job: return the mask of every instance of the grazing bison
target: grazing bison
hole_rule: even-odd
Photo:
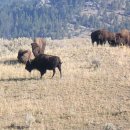
[[[36,57],[40,54],[44,54],[45,49],[46,45],[46,43],[45,39],[41,38],[35,38],[33,43],[31,43],[32,49],[32,51],[35,57]]]
[[[126,29],[121,30],[119,33],[116,33],[116,43],[120,45],[126,45],[130,46],[130,32]]]
[[[27,64],[26,63],[29,59],[30,61],[31,55],[31,51],[29,50],[24,50],[20,49],[18,52],[18,54],[17,58],[19,63]]]
[[[40,71],[41,77],[42,79],[42,77],[46,72],[46,70],[53,70],[53,73],[52,78],[55,74],[55,68],[57,67],[59,69],[60,73],[60,77],[62,77],[61,69],[61,65],[62,63],[59,57],[57,56],[48,55],[44,54],[40,54],[36,57],[34,57],[36,58],[31,61],[28,61],[26,64],[26,65],[25,69],[30,72],[34,69],[38,69],[36,70]]]
[[[97,30],[91,33],[91,38],[93,46],[95,41],[96,42],[98,46],[100,44],[101,45],[105,44],[107,42],[108,40],[108,42],[111,46],[115,46],[116,45],[115,38],[115,34],[104,29],[100,29],[102,30]]]

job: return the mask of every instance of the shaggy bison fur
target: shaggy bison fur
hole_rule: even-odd
[[[29,50],[25,50],[21,49],[18,51],[18,55],[17,58],[19,63],[21,63],[26,64],[27,62],[31,57],[31,51]]]
[[[31,43],[32,49],[32,51],[35,57],[36,57],[40,54],[44,54],[45,49],[46,45],[46,43],[45,39],[41,38],[35,38],[33,43]]]
[[[121,45],[125,45],[130,46],[130,32],[126,29],[121,30],[119,33],[116,33],[116,40],[117,44]]]
[[[53,73],[52,78],[55,74],[55,68],[57,67],[59,69],[60,73],[60,77],[62,77],[61,66],[62,63],[59,57],[57,56],[48,55],[44,54],[40,54],[31,61],[28,61],[26,64],[26,65],[25,69],[30,72],[34,69],[38,70],[40,72],[41,76],[42,79],[42,77],[46,72],[48,70],[53,70]]]
[[[108,42],[111,46],[116,46],[116,41],[115,43],[116,38],[115,40],[115,34],[104,29],[99,29],[101,30],[97,30],[91,33],[92,46],[93,44],[94,46],[94,42],[96,42],[98,47],[99,43],[101,45],[106,44],[107,40]]]

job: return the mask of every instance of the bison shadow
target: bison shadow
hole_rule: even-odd
[[[30,127],[28,126],[23,126],[12,124],[11,125],[6,127],[9,129],[15,129],[19,130],[28,129]]]
[[[7,81],[24,81],[37,80],[42,80],[40,78],[32,77],[30,78],[14,78],[4,79],[0,79],[0,81],[6,82]]]
[[[17,59],[7,59],[9,60],[0,61],[0,64],[10,65],[14,65],[19,63]]]

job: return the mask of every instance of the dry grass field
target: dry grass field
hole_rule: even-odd
[[[22,38],[24,39],[18,39],[13,39],[9,41],[1,39],[0,48],[0,130],[130,130],[130,48],[124,47],[109,47],[108,45],[102,46],[92,46],[89,38],[78,38],[48,41],[45,53],[60,56],[63,63],[62,68],[63,77],[60,80],[60,75],[58,69],[56,70],[56,74],[53,79],[51,79],[52,71],[48,71],[40,80],[40,73],[34,70],[31,74],[25,70],[25,65],[20,64],[16,62],[17,53],[19,48],[30,48],[31,39]]]

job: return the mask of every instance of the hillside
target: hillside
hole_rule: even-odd
[[[36,36],[45,37],[50,37],[53,39],[61,39],[65,37],[72,38],[70,37],[78,36],[89,33],[93,30],[97,29],[98,28],[106,28],[112,31],[118,31],[123,28],[125,28],[130,29],[129,14],[130,16],[130,4],[129,0],[112,0],[108,1],[100,0],[48,0],[10,0],[12,1],[6,0],[2,0],[0,3],[0,37],[6,38],[29,37],[38,37]]]
[[[127,28],[130,29],[129,23],[130,9],[130,2],[127,0],[121,1],[123,0],[117,0],[105,1],[101,0],[97,1],[96,0],[92,1],[90,0],[86,0],[86,3],[84,4],[84,8],[81,12],[81,14],[84,20],[83,25],[87,27],[94,28],[107,28],[112,31],[118,31],[123,28]]]

